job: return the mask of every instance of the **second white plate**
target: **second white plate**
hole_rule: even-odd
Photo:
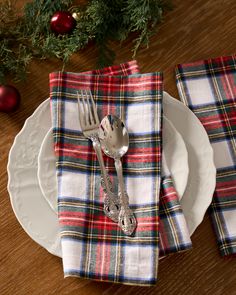
[[[166,116],[173,124],[178,131],[182,136],[186,145],[189,157],[189,176],[187,186],[184,194],[181,200],[181,205],[186,219],[190,234],[191,235],[203,219],[205,213],[211,202],[216,183],[216,170],[213,158],[213,150],[210,144],[208,136],[203,126],[199,120],[190,109],[185,106],[184,104],[170,96],[168,93],[164,92],[163,109]]]

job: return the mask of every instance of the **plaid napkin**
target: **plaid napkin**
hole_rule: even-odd
[[[214,152],[214,158],[217,171],[217,183],[211,207],[211,214],[221,254],[228,255],[236,253],[236,55],[222,57],[185,64],[177,66],[176,70],[177,84],[181,99],[197,116],[204,126],[209,136]]]
[[[162,175],[160,195],[159,212],[159,256],[161,257],[172,253],[190,249],[192,248],[192,244],[189,233],[185,218],[180,204],[178,195],[175,189],[170,172],[167,165],[164,152],[162,154]]]
[[[162,75],[158,73],[146,74],[137,74],[130,76],[112,76],[119,67],[90,72],[90,75],[58,72],[50,74],[50,91],[55,151],[57,158],[58,192],[58,213],[60,226],[63,262],[65,276],[77,276],[99,280],[129,284],[152,285],[157,281],[158,253],[158,211],[160,182],[161,150]],[[130,205],[136,216],[138,225],[133,237],[125,236],[114,222],[105,216],[103,212],[103,194],[100,184],[100,171],[98,162],[91,143],[82,135],[79,123],[76,92],[80,89],[91,89],[92,93],[97,105],[100,118],[109,113],[117,115],[123,119],[127,126],[130,136],[130,147],[123,160],[125,183],[130,199]],[[117,178],[112,159],[104,157],[106,166],[112,178],[114,184],[117,185]],[[120,66],[123,75],[130,75],[130,65],[136,70],[136,63]]]

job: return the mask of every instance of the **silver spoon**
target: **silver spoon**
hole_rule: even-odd
[[[121,206],[118,218],[118,224],[121,228],[125,234],[130,235],[133,233],[137,225],[136,219],[133,212],[129,207],[129,200],[128,195],[125,189],[123,175],[122,164],[120,158],[127,152],[129,145],[129,138],[127,130],[123,122],[117,117],[113,115],[108,115],[104,117],[100,125],[99,132],[99,137],[101,144],[101,146],[105,154],[115,160],[115,166],[118,176],[119,190],[120,206]]]

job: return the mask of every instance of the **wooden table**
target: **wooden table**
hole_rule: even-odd
[[[61,69],[61,65],[57,62],[48,62],[36,61],[31,64],[27,82],[16,85],[20,90],[22,97],[21,108],[13,114],[0,114],[1,127],[0,132],[0,168],[0,208],[0,291],[1,295],[73,294],[89,295],[96,294],[112,295],[125,294],[134,294],[201,295],[206,294],[213,295],[236,295],[236,259],[231,258],[225,259],[221,258],[218,251],[208,215],[205,218],[192,237],[193,249],[184,253],[172,255],[162,260],[159,265],[159,281],[156,286],[150,288],[125,286],[72,278],[63,279],[61,259],[53,256],[34,242],[24,231],[16,219],[11,207],[7,190],[7,174],[6,169],[8,153],[15,137],[22,127],[25,120],[37,108],[40,103],[48,97],[49,90],[48,83],[48,74],[52,71]],[[175,6],[174,10],[168,13],[158,33],[151,39],[149,49],[143,49],[138,52],[137,59],[142,72],[163,71],[165,79],[165,89],[173,96],[178,97],[174,74],[174,66],[179,63],[192,61],[234,53],[236,37],[236,0],[230,0],[172,0]],[[95,68],[97,52],[92,45],[75,56],[67,66],[66,70],[79,72]],[[113,46],[117,53],[116,64],[124,62],[131,59],[131,42],[125,42],[125,46],[114,44]],[[23,5],[24,1],[18,1],[18,5]]]

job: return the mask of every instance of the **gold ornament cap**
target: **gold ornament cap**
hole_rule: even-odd
[[[79,21],[80,17],[80,13],[78,12],[74,12],[72,15],[73,18],[77,21]]]

